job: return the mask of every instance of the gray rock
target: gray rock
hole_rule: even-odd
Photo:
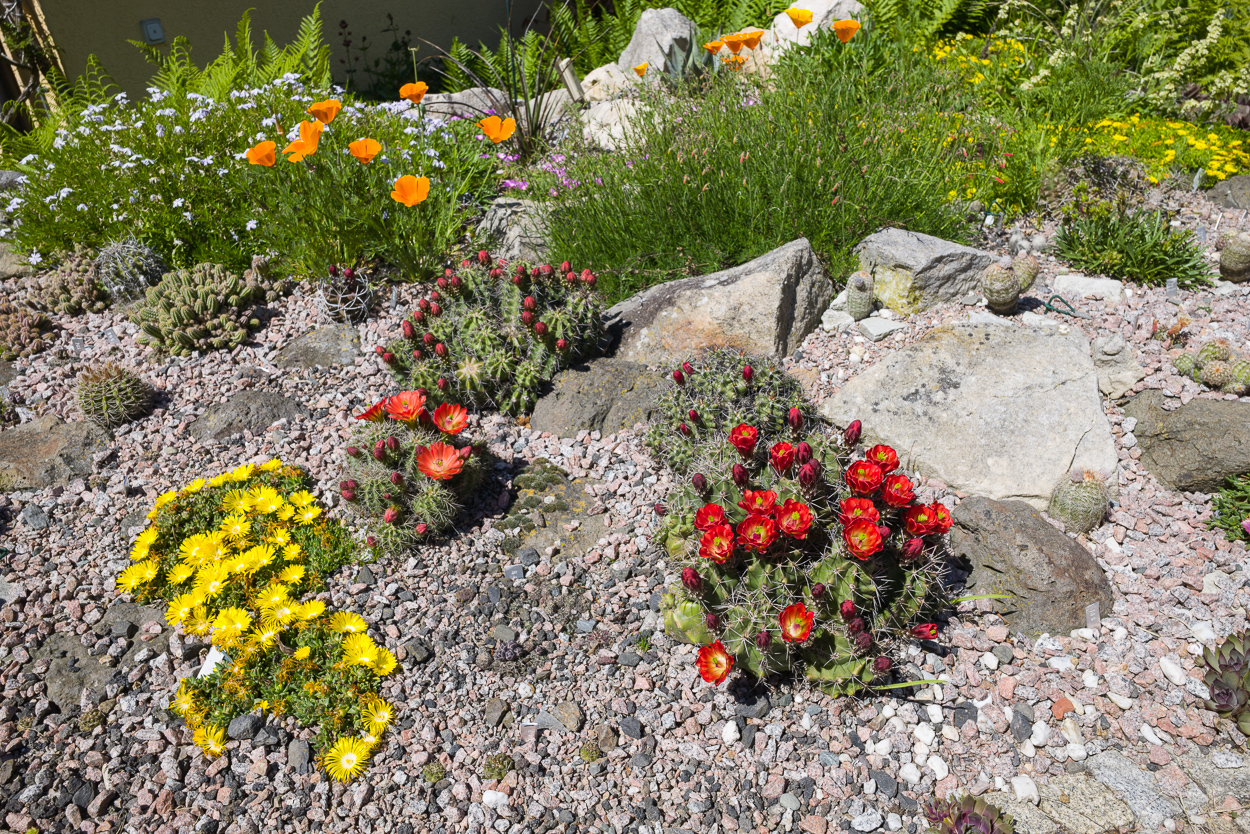
[[[539,730],[558,731],[564,731],[566,728],[559,718],[545,710],[541,710],[535,720],[535,725]]]
[[[705,276],[692,277],[660,284],[615,305],[604,314],[610,328],[620,328],[616,357],[652,365],[680,361],[709,347],[730,346],[750,354],[783,357],[795,352],[805,337],[815,329],[834,294],[832,285],[823,271],[808,241],[801,238],[740,266]]]
[[[36,504],[27,504],[22,510],[20,515],[25,524],[32,530],[40,530],[47,529],[50,523],[48,515],[41,507]]]
[[[601,752],[608,753],[617,747],[619,740],[616,730],[606,723],[603,723],[596,726],[594,733],[594,739]]]
[[[496,641],[503,642],[511,642],[516,640],[517,636],[517,632],[509,626],[500,624],[495,627],[491,635]]]
[[[613,62],[599,67],[588,73],[580,82],[587,102],[599,102],[614,98],[629,88],[638,81],[638,77],[631,71],[624,71]]]
[[[1013,711],[1013,715],[1010,724],[1010,730],[1018,742],[1022,742],[1031,737],[1032,731],[1032,722],[1021,713]]]
[[[617,66],[623,72],[632,73],[634,67],[645,62],[649,64],[648,72],[663,73],[667,67],[672,67],[677,55],[688,52],[696,39],[697,29],[694,23],[674,8],[644,9],[637,23],[629,43],[618,59]]]
[[[416,664],[421,664],[429,660],[433,655],[432,650],[422,642],[418,641],[414,641],[404,646],[406,654],[406,659],[410,659]]]
[[[874,293],[881,303],[900,313],[909,314],[919,312],[942,302],[955,301],[967,294],[979,290],[980,273],[997,259],[994,254],[927,235],[891,228],[870,235],[856,246],[861,268],[874,274]]]
[[[605,151],[614,152],[622,149],[645,134],[644,115],[648,112],[642,103],[633,99],[616,99],[595,103],[581,113],[582,132],[586,142]]]
[[[852,379],[822,404],[820,413],[842,427],[859,418],[868,437],[892,445],[908,465],[961,491],[1001,499],[1023,499],[1040,509],[1045,508],[1055,485],[1074,467],[1115,472],[1118,460],[1111,430],[1104,413],[1088,345],[1080,338],[1055,331],[986,324],[958,324],[936,328],[920,340],[893,352]]]
[[[35,275],[35,270],[29,263],[27,256],[15,252],[8,244],[0,243],[0,280],[8,280],[14,278],[25,278]]]
[[[1012,628],[1029,635],[1066,633],[1085,626],[1085,607],[1097,601],[1103,611],[1110,611],[1114,601],[1109,583],[1092,554],[1044,520],[1036,510],[1022,501],[999,502],[979,496],[962,501],[955,509],[950,539],[952,553],[971,562],[973,570],[967,582],[971,593],[1008,593],[1011,600],[996,601]]]
[[[770,711],[771,705],[768,695],[762,693],[746,693],[741,696],[735,706],[735,715],[742,718],[762,719]]]
[[[539,263],[546,258],[547,251],[546,236],[547,223],[541,205],[534,201],[510,197],[497,197],[485,214],[477,229],[478,236],[491,247],[492,255],[510,260],[522,260]]]
[[[594,630],[596,626],[596,622],[593,620],[579,619],[576,622],[576,628],[581,633],[588,633]]]
[[[855,327],[857,321],[848,313],[832,306],[821,316],[821,328],[827,332],[840,333],[849,331]]]
[[[279,350],[275,363],[279,368],[310,368],[315,366],[332,367],[351,364],[360,353],[361,341],[356,325],[334,324],[319,328],[295,339]]]
[[[642,727],[640,721],[636,718],[632,716],[626,716],[619,719],[618,724],[622,733],[630,738],[641,739],[643,735]]]
[[[1250,765],[1234,754],[1224,753],[1215,753],[1209,757],[1196,750],[1177,763],[1184,773],[1198,785],[1207,796],[1213,799],[1227,797],[1250,798]]]
[[[525,577],[525,569],[523,565],[519,564],[513,564],[505,567],[503,571],[505,577],[514,581],[523,580]]]
[[[211,405],[190,427],[190,434],[200,443],[221,442],[246,430],[258,434],[281,419],[292,419],[308,414],[307,409],[296,401],[280,393],[267,391],[244,390],[232,395],[228,402]]]
[[[869,832],[874,831],[880,828],[884,821],[880,813],[875,809],[870,809],[851,819],[851,829],[860,832]]]
[[[879,342],[889,335],[906,327],[905,323],[878,317],[870,317],[862,320],[858,323],[859,333],[872,342]]]
[[[565,701],[555,708],[554,712],[555,716],[565,728],[573,732],[579,732],[584,723],[584,715],[580,707],[575,703],[571,701]]]
[[[1087,759],[1084,763],[1088,772],[1099,782],[1111,789],[1131,809],[1139,831],[1158,831],[1166,818],[1180,818],[1183,809],[1175,800],[1161,793],[1152,773],[1139,767],[1118,751],[1107,751]]]
[[[1091,346],[1100,391],[1106,396],[1115,399],[1122,397],[1132,389],[1134,385],[1146,376],[1146,371],[1137,364],[1132,348],[1119,333],[1095,338]]]
[[[264,716],[252,713],[237,716],[231,720],[227,728],[227,736],[233,740],[253,739],[264,724]]]
[[[6,386],[18,375],[15,367],[15,362],[0,360],[0,386]]]
[[[1113,279],[1092,277],[1074,274],[1067,274],[1056,277],[1053,283],[1053,290],[1064,297],[1079,310],[1082,299],[1091,298],[1116,303],[1121,303],[1124,299],[1122,282]]]
[[[71,480],[91,474],[93,456],[107,449],[108,435],[104,430],[89,422],[66,423],[54,415],[46,415],[19,426],[0,432],[0,478],[10,480],[12,490],[31,490],[67,485]]]
[[[1218,183],[1207,192],[1207,197],[1217,205],[1226,208],[1250,210],[1250,174],[1240,174],[1229,178]]]
[[[599,358],[588,363],[572,367],[556,374],[549,392],[536,402],[529,424],[536,431],[549,432],[558,437],[573,437],[581,430],[598,431],[606,435],[650,420],[664,382],[663,376],[650,371],[645,365],[611,358]]]
[[[1176,491],[1214,493],[1221,488],[1227,478],[1250,472],[1250,403],[1207,399],[1195,399],[1171,411],[1163,410],[1164,397],[1160,390],[1147,390],[1130,400],[1124,410],[1126,416],[1138,419],[1133,431],[1142,452],[1140,463],[1162,483]]]
[[[294,739],[289,743],[287,751],[288,761],[289,766],[296,772],[300,774],[308,773],[311,756],[310,744],[307,741],[299,739]]]
[[[508,95],[505,91],[494,88],[472,87],[461,91],[449,93],[428,94],[423,100],[426,114],[446,118],[456,117],[478,119],[482,118],[487,110],[499,110],[501,104],[508,102]],[[416,108],[404,112],[409,118],[417,118]]]
[[[4,170],[0,170],[0,191],[4,191],[17,190],[21,184],[25,181],[25,175],[18,171]]]
[[[877,794],[887,799],[892,798],[897,794],[898,788],[898,783],[896,779],[886,772],[875,770],[869,770],[869,776],[875,783],[877,787]]]
[[[487,703],[484,710],[484,719],[487,726],[492,728],[498,727],[509,710],[508,706],[505,702],[498,698],[492,698]]]

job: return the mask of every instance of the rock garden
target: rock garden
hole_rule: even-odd
[[[29,130],[0,129],[5,245],[0,277],[0,830],[16,832],[452,832],[652,834],[791,831],[1021,834],[1250,830],[1250,201],[1245,58],[1222,33],[1250,22],[1250,9],[1147,4],[1114,22],[1137,31],[1170,13],[1176,30],[1133,41],[1089,22],[1084,4],[957,3],[938,11],[842,0],[595,7],[575,0],[495,48],[456,46],[381,86],[336,86],[316,9],[293,44],[253,49],[245,17],[232,48],[205,68],[175,42],[142,102],[127,102],[97,66],[75,85],[51,72]]]

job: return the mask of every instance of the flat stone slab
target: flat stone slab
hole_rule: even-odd
[[[1106,278],[1089,277],[1081,275],[1067,274],[1056,277],[1053,283],[1053,290],[1075,304],[1083,299],[1091,298],[1120,304],[1124,299],[1124,290],[1123,283],[1117,280]]]
[[[1141,768],[1118,751],[1107,751],[1085,760],[1086,769],[1096,780],[1111,789],[1132,811],[1139,831],[1158,831],[1167,818],[1182,820],[1183,809],[1175,800],[1161,793],[1152,772]]]
[[[905,323],[878,317],[870,317],[859,321],[858,326],[859,333],[872,342],[878,342],[890,335],[906,327]]]
[[[11,488],[23,490],[67,485],[73,479],[91,474],[94,455],[105,450],[108,445],[108,433],[90,422],[66,423],[54,415],[45,415],[25,424],[0,432],[0,478],[11,480]]]
[[[612,358],[600,358],[562,371],[553,379],[550,392],[542,396],[535,405],[530,420],[531,428],[564,438],[573,437],[581,430],[598,431],[606,435],[650,420],[658,397],[665,380],[663,376],[640,364]]]
[[[1118,461],[1111,430],[1104,413],[1095,370],[1085,339],[1049,328],[1025,328],[1007,324],[969,323],[938,327],[920,340],[893,352],[854,378],[821,405],[821,414],[842,427],[859,418],[868,437],[894,446],[904,464],[961,491],[997,499],[1018,499],[1044,510],[1055,485],[1075,467],[1115,472]]]
[[[1126,416],[1138,419],[1134,432],[1142,452],[1140,463],[1161,482],[1176,491],[1214,493],[1223,486],[1227,478],[1250,472],[1250,403],[1199,398],[1170,411],[1162,409],[1165,398],[1160,390],[1147,390],[1130,400],[1124,410]]]
[[[228,402],[213,405],[190,426],[191,435],[202,443],[223,441],[246,430],[256,435],[281,419],[292,419],[309,413],[304,406],[280,393],[263,391],[242,391],[233,395]]]
[[[351,364],[360,353],[361,340],[357,326],[343,324],[335,324],[319,328],[295,339],[279,350],[275,364],[281,368],[311,368],[316,366],[331,367]]]

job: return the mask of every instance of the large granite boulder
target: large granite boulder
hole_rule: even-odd
[[[942,302],[955,301],[972,292],[978,292],[981,273],[998,258],[994,254],[927,235],[890,227],[863,239],[856,247],[861,269],[869,271],[874,275],[874,294],[881,303],[900,313],[910,314],[922,311]]]
[[[851,380],[821,405],[821,413],[842,427],[859,418],[868,436],[894,446],[905,463],[926,475],[936,477],[958,490],[997,499],[1021,499],[1043,510],[1055,485],[1074,468],[1115,471],[1118,461],[1111,430],[1104,413],[1088,344],[1078,334],[1064,335],[1055,328],[1027,328],[998,323],[964,323],[937,328],[918,341],[892,353]]]
[[[615,98],[640,81],[635,72],[622,70],[616,63],[609,63],[594,69],[581,80],[581,84],[586,101],[591,103],[604,101]]]
[[[94,456],[105,450],[108,444],[108,434],[91,422],[66,423],[54,415],[45,415],[20,426],[0,431],[0,480],[9,480],[12,489],[30,490],[67,485],[71,480],[91,474]]]
[[[973,565],[967,588],[970,593],[1008,593],[1012,599],[995,601],[1012,629],[1034,638],[1042,633],[1063,634],[1086,626],[1086,608],[1096,602],[1101,615],[1111,614],[1113,600],[1111,586],[1094,558],[1085,548],[1050,524],[1032,507],[1021,501],[998,502],[981,496],[965,500],[955,508],[950,539],[952,553]]]
[[[1125,416],[1137,420],[1133,431],[1141,451],[1140,463],[1163,484],[1177,491],[1213,493],[1223,486],[1226,479],[1250,472],[1250,403],[1199,398],[1168,412],[1162,408],[1165,398],[1160,390],[1147,390],[1132,399],[1125,407]]]
[[[623,98],[594,103],[580,115],[584,138],[587,143],[607,151],[616,151],[625,146],[627,138],[636,139],[640,134],[629,136],[630,132],[637,129],[643,105],[634,99]]]
[[[616,358],[652,365],[680,361],[711,347],[731,347],[751,354],[781,357],[792,354],[820,323],[820,317],[835,294],[807,239],[801,238],[740,266],[708,275],[677,280],[654,286],[610,308],[604,315],[610,329],[620,329]]]
[[[329,367],[352,364],[360,352],[361,341],[357,326],[344,324],[333,324],[312,331],[295,339],[279,350],[276,361],[279,368],[311,368],[316,366]]]
[[[190,426],[190,434],[201,443],[221,442],[245,431],[257,434],[282,419],[291,419],[308,414],[306,407],[278,392],[246,390],[232,395],[227,402],[213,405]]]
[[[510,260],[541,262],[547,255],[546,233],[546,221],[540,205],[534,201],[505,196],[496,198],[488,209],[478,227],[478,235],[492,247],[492,255]]]
[[[468,118],[476,121],[482,118],[488,110],[498,110],[499,103],[508,101],[508,94],[502,90],[486,87],[474,87],[452,93],[429,94],[423,100],[425,114],[446,118]],[[411,118],[417,118],[419,111],[417,107],[403,112]]]
[[[629,43],[617,62],[618,69],[632,73],[635,66],[644,63],[649,63],[648,69],[657,73],[663,72],[667,64],[671,64],[677,55],[690,50],[697,36],[697,26],[674,8],[645,9],[641,15]]]
[[[664,379],[662,375],[649,371],[645,365],[612,358],[602,358],[561,371],[554,377],[550,392],[539,399],[530,417],[530,426],[536,430],[551,433],[559,437],[572,437],[583,430],[609,434],[650,420]]]

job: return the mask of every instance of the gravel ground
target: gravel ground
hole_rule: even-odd
[[[1031,641],[1015,639],[984,602],[964,605],[945,623],[938,644],[911,647],[906,669],[945,684],[923,688],[912,699],[834,700],[800,683],[706,685],[696,674],[693,648],[672,643],[659,629],[658,592],[677,575],[648,545],[653,505],[671,482],[631,432],[555,439],[498,416],[475,418],[472,429],[498,459],[499,495],[484,495],[455,539],[331,577],[329,597],[369,619],[373,636],[402,660],[381,694],[399,706],[399,718],[362,778],[342,787],[306,763],[311,730],[277,719],[253,739],[230,741],[226,757],[206,761],[165,708],[179,677],[198,671],[205,647],[173,637],[150,614],[101,629],[131,537],[157,494],[198,476],[275,455],[308,468],[329,505],[351,412],[393,390],[374,356],[336,369],[278,370],[274,352],[317,320],[312,302],[298,294],[275,306],[276,318],[241,349],[185,361],[150,360],[119,313],[63,321],[64,361],[51,351],[20,365],[11,386],[33,409],[73,419],[72,379],[81,364],[109,356],[139,366],[164,395],[155,415],[119,431],[91,477],[63,489],[11,494],[0,501],[8,522],[0,617],[0,800],[8,829],[186,832],[303,831],[601,831],[874,830],[925,830],[917,801],[960,788],[983,794],[1024,773],[1041,786],[1101,751],[1116,749],[1182,796],[1190,785],[1176,762],[1194,751],[1244,750],[1245,739],[1201,708],[1201,645],[1247,625],[1246,548],[1207,530],[1209,496],[1168,492],[1144,471],[1118,405],[1106,403],[1121,460],[1119,505],[1086,542],[1112,580],[1116,603],[1099,628]],[[1175,374],[1151,328],[1171,325],[1180,307],[1192,314],[1194,336],[1227,333],[1246,346],[1250,307],[1247,290],[1180,294],[1135,290],[1124,306],[1086,306],[1093,320],[1056,319],[1091,336],[1118,331],[1136,348],[1148,375],[1137,388],[1160,388],[1180,401],[1211,394]],[[568,559],[555,547],[523,558],[521,579],[499,552],[510,477],[541,456],[586,482],[597,504],[578,523],[602,535],[585,556]],[[817,399],[887,352],[971,311],[955,303],[906,319],[908,328],[878,344],[817,331],[794,363]],[[308,406],[311,415],[228,444],[199,445],[186,428],[207,406],[247,387],[285,392]],[[47,670],[38,648],[54,634],[76,636],[115,675],[64,713],[49,712]],[[1212,225],[1217,215],[1196,195],[1182,206],[1182,223]],[[397,325],[389,309],[360,330],[366,350]],[[483,777],[485,757],[502,751],[517,767],[499,783]],[[526,650],[520,661],[494,660],[494,642],[512,638]],[[51,527],[35,531],[21,514],[31,504],[47,511]],[[423,780],[423,767],[438,760],[447,773],[436,785]],[[588,741],[607,754],[592,763],[578,754]],[[928,481],[924,499],[948,494],[943,484]],[[1064,269],[1044,259],[1042,285]],[[1244,218],[1230,211],[1220,230]]]

